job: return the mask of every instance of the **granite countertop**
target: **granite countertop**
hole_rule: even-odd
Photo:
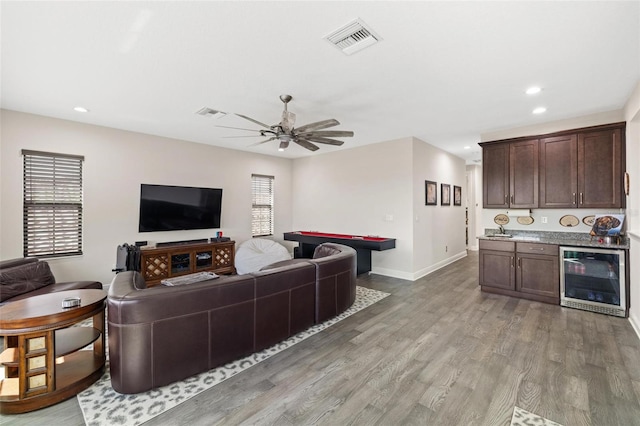
[[[536,231],[505,230],[507,234],[512,235],[512,237],[497,237],[493,235],[500,233],[498,229],[485,229],[485,235],[478,237],[481,240],[506,241],[512,241],[516,242],[520,241],[541,243],[546,244],[555,244],[565,246],[590,247],[608,249],[629,249],[630,245],[629,238],[621,235],[619,244],[608,244],[601,242],[599,237],[592,237],[587,233]]]

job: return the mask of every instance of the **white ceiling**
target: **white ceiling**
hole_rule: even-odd
[[[481,133],[621,109],[640,78],[640,1],[433,2],[429,1],[221,2],[1,2],[1,70],[2,108],[290,158],[310,155],[414,136],[470,161],[480,158],[478,143]],[[279,154],[276,142],[250,147],[264,138],[221,138],[254,133],[215,127],[215,124],[259,130],[257,125],[232,115],[216,120],[194,114],[202,107],[240,113],[270,124],[278,123],[282,109],[281,93],[294,96],[288,108],[297,115],[297,125],[335,117],[342,124],[330,130],[353,130],[356,134],[340,148],[325,145],[314,154],[296,145]],[[358,17],[383,38],[380,43],[347,57],[322,37]],[[525,88],[539,84],[544,90],[536,96],[524,95]],[[546,106],[547,112],[538,116],[531,113],[537,106]],[[72,109],[80,104],[91,111],[82,115]]]

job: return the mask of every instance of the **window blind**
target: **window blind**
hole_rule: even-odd
[[[24,256],[49,257],[82,254],[82,213],[83,209],[82,184],[82,164],[85,157],[61,154],[23,150],[24,165],[23,172],[24,193],[23,202],[23,248]]]
[[[274,229],[274,176],[252,175],[252,236],[266,236],[273,235]]]

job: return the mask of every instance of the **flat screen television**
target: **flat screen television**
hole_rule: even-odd
[[[178,230],[207,229],[220,228],[222,189],[218,188],[203,188],[193,187],[141,184],[140,199],[139,232],[167,231]]]

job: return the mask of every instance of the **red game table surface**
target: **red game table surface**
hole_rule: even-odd
[[[342,239],[353,239],[369,241],[384,241],[391,239],[377,236],[363,236],[347,234],[330,233],[326,233],[313,231],[294,231],[293,234],[298,234],[302,235],[320,237]]]

